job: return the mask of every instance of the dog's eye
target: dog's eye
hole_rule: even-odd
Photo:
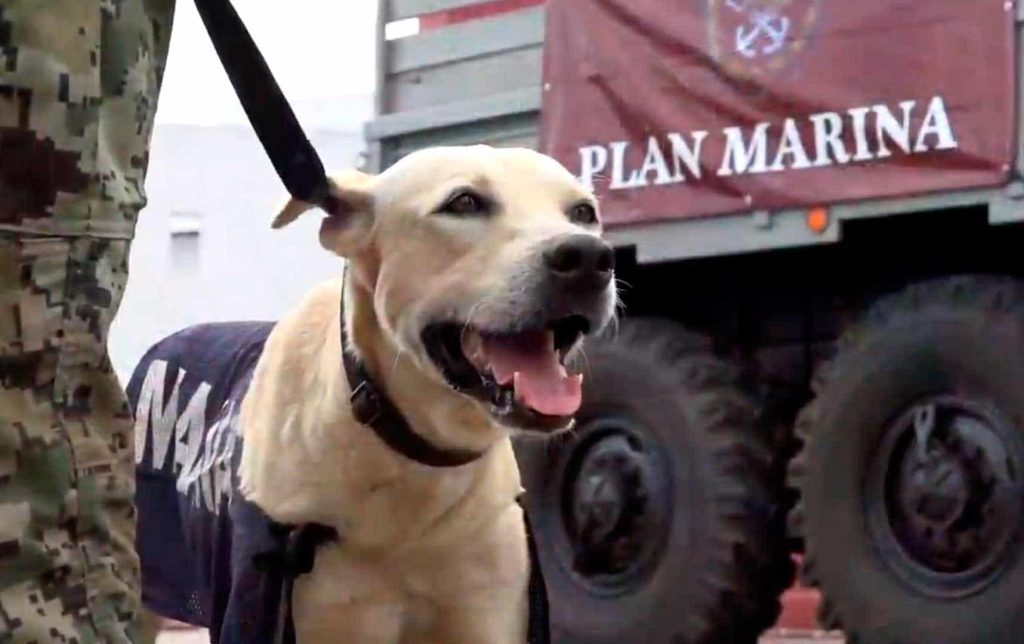
[[[489,210],[486,201],[481,197],[471,192],[460,192],[449,199],[441,209],[443,213],[461,216],[469,216],[486,214]]]
[[[581,203],[573,207],[569,213],[569,218],[572,223],[583,225],[592,225],[598,223],[598,219],[595,207],[588,203]]]

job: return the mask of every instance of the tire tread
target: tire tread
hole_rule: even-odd
[[[910,285],[902,290],[881,298],[871,306],[861,318],[844,331],[838,342],[835,356],[818,368],[812,379],[813,398],[798,414],[794,430],[801,447],[788,466],[788,486],[798,499],[789,516],[790,531],[804,540],[805,550],[800,573],[803,584],[821,589],[822,596],[817,617],[824,628],[844,631],[849,643],[863,641],[857,625],[844,622],[839,608],[821,583],[816,571],[816,548],[815,535],[806,533],[805,511],[800,490],[813,483],[807,480],[806,447],[813,442],[821,430],[818,426],[821,412],[820,394],[842,378],[846,364],[856,359],[868,341],[893,325],[906,323],[915,316],[928,313],[944,315],[967,312],[997,314],[1024,313],[1024,284],[1014,278],[983,275],[965,275],[932,279]]]
[[[773,453],[759,419],[758,407],[753,399],[744,393],[738,368],[709,354],[707,343],[675,323],[651,318],[625,321],[618,335],[604,351],[626,351],[670,378],[690,395],[694,425],[704,432],[702,439],[719,483],[713,495],[716,519],[715,537],[705,569],[701,572],[700,610],[691,610],[691,620],[685,633],[679,633],[673,641],[700,644],[720,642],[754,643],[762,632],[774,624],[781,611],[780,595],[793,581],[794,567],[786,546],[781,482],[773,475]],[[752,507],[773,507],[773,525],[766,526],[748,509]]]

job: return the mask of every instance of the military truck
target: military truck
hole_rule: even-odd
[[[803,582],[820,590],[818,621],[860,643],[1018,643],[1024,641],[1024,187],[1021,152],[1020,39],[1024,6],[1017,0],[859,0],[381,0],[379,14],[377,116],[367,126],[367,167],[379,170],[419,147],[471,143],[534,147],[560,160],[599,194],[607,237],[615,245],[623,311],[620,325],[587,351],[585,403],[575,432],[546,441],[518,440],[517,447],[549,597],[554,640],[573,643],[750,642],[775,622],[798,560]]]

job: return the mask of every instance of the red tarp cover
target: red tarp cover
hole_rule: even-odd
[[[989,0],[552,0],[548,3],[541,147],[595,186],[603,200],[605,219],[611,224],[825,204],[830,202],[999,184],[1007,179],[1014,149],[1014,5]]]

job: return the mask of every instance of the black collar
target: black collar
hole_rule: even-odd
[[[352,392],[350,399],[353,414],[357,421],[368,427],[390,448],[415,462],[432,467],[458,467],[476,460],[482,456],[482,452],[458,449],[447,449],[436,446],[414,431],[401,413],[376,384],[363,363],[347,350],[347,335],[345,330],[344,291],[343,287],[340,321],[341,348],[346,376]]]

